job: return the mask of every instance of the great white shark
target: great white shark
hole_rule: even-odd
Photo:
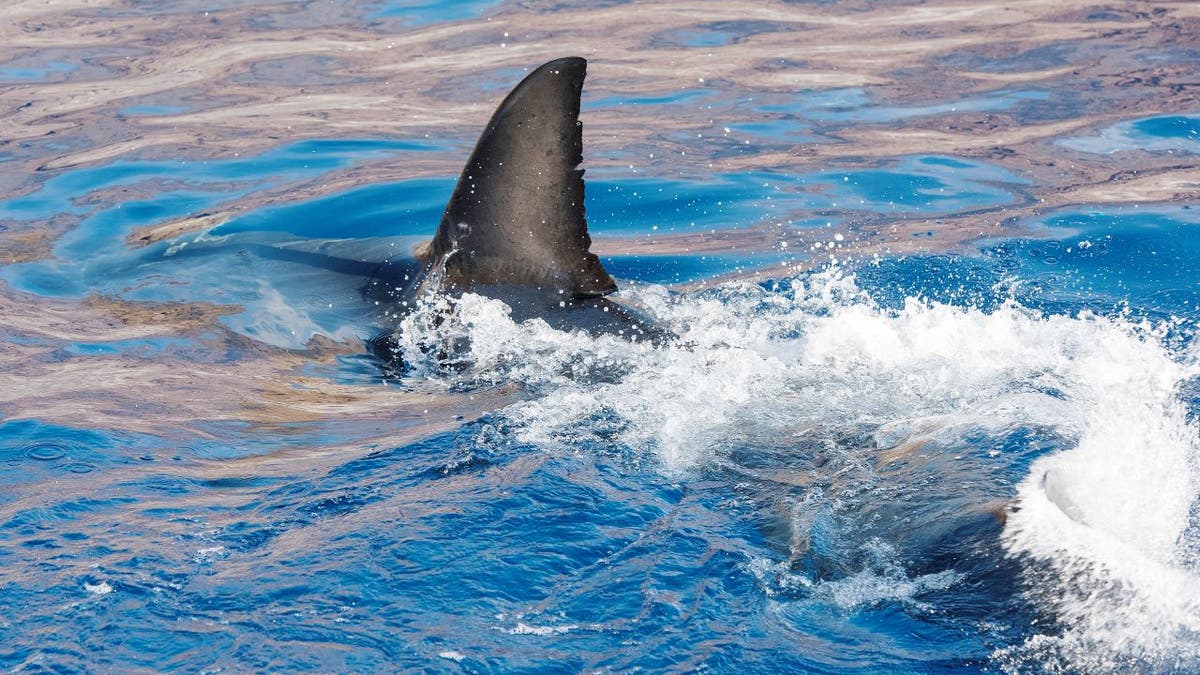
[[[555,59],[535,69],[510,91],[486,125],[460,176],[432,241],[418,247],[413,255],[386,260],[374,270],[365,292],[374,299],[396,303],[432,292],[457,296],[469,292],[500,299],[511,307],[514,321],[538,318],[559,329],[618,334],[634,339],[658,339],[666,336],[637,311],[608,299],[619,287],[593,252],[586,219],[580,104],[587,63],[581,56]],[[388,360],[390,341],[386,335],[372,342],[375,353]]]

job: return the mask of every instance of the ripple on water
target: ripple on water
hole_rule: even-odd
[[[66,457],[69,453],[68,447],[62,444],[51,442],[41,442],[28,445],[23,450],[24,454],[29,458],[40,461],[53,461]]]
[[[161,444],[161,439],[101,429],[83,429],[47,423],[35,420],[0,421],[0,460],[24,470],[0,472],[0,485],[32,483],[44,481],[48,475],[84,474],[133,462],[135,457],[145,454],[147,448]],[[0,503],[18,494],[21,490],[0,490]]]
[[[1100,311],[1111,311],[1114,306],[1129,306],[1140,313],[1156,317],[1194,314],[1200,306],[1200,290],[1195,283],[1200,274],[1200,242],[1192,233],[1200,221],[1200,210],[1185,207],[1072,209],[1048,215],[1039,221],[1039,238],[983,241],[981,249],[990,264],[1003,266],[1008,274],[1021,281],[1013,284],[1014,295],[1024,303],[1057,311],[1082,304]]]

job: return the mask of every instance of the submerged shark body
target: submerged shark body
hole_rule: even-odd
[[[584,171],[578,168],[582,160],[582,129],[579,119],[581,91],[586,73],[586,59],[570,57],[551,61],[533,71],[511,91],[492,116],[464,168],[432,241],[417,249],[415,259],[387,260],[375,270],[366,291],[374,299],[396,303],[432,292],[456,296],[469,292],[503,300],[512,308],[515,321],[539,317],[557,329],[622,334],[634,339],[659,337],[636,312],[607,299],[618,287],[591,249],[584,209]],[[375,351],[388,359],[386,337],[374,343]]]

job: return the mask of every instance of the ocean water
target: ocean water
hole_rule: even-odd
[[[1012,15],[986,2],[948,29],[945,16],[894,3],[750,3],[730,9],[662,2],[652,18],[623,3],[179,3],[75,3],[11,9],[19,54],[0,53],[0,79],[39,113],[12,123],[0,151],[0,462],[0,667],[16,672],[881,672],[1194,672],[1200,669],[1200,237],[1200,115],[1186,83],[1200,62],[1186,39],[1196,32],[1189,8],[1162,2],[1144,16],[1082,3],[1077,15]],[[407,255],[431,235],[472,142],[499,98],[527,69],[564,52],[591,58],[583,105],[587,209],[595,249],[622,287],[615,299],[643,311],[675,337],[659,344],[556,330],[542,320],[515,321],[504,302],[476,296],[390,307],[363,291],[378,262]],[[405,367],[379,363],[364,344],[384,332],[394,335]],[[431,64],[420,71],[388,56],[352,67],[350,46]],[[386,86],[398,94],[377,104],[404,121],[377,129],[376,95]],[[1030,37],[1021,51],[997,53],[1010,28]],[[224,43],[241,47],[236,68],[208,55]],[[141,25],[178,39],[172,49],[137,32]],[[896,62],[855,59],[871,43]],[[134,38],[86,26],[133,25]]]

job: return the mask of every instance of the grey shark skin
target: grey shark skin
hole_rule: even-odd
[[[393,302],[431,292],[459,295],[470,292],[500,299],[512,307],[515,321],[541,317],[554,328],[626,335],[634,339],[663,337],[637,312],[604,298],[618,289],[616,283],[591,251],[585,215],[582,161],[582,127],[579,121],[581,91],[586,73],[586,60],[575,56],[553,60],[534,70],[507,95],[485,128],[463,170],[432,241],[417,250],[415,266],[412,260],[384,262],[375,272],[366,293]],[[386,340],[374,344],[376,353],[387,360]]]
[[[495,112],[467,162],[427,253],[427,263],[444,265],[443,283],[465,290],[511,284],[561,290],[575,298],[601,297],[617,290],[616,284],[589,248],[591,243],[585,219],[583,170],[577,168],[582,161],[582,127],[579,121],[580,100],[587,62],[578,56],[554,60],[536,69],[513,89]]]

